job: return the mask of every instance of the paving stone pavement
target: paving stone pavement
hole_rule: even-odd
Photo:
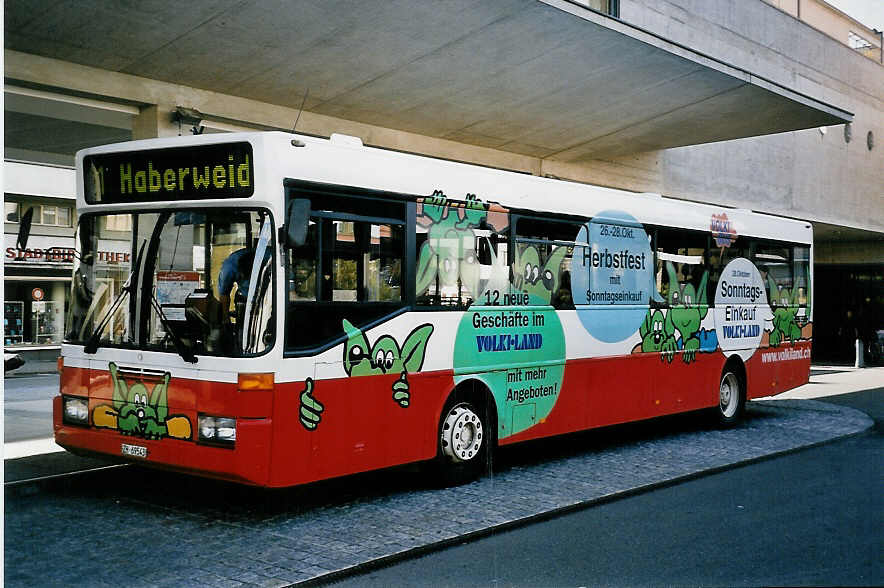
[[[511,459],[493,475],[460,487],[433,490],[415,484],[388,485],[381,491],[360,488],[367,478],[353,477],[280,495],[264,491],[238,492],[229,485],[213,481],[187,482],[191,477],[168,474],[138,478],[118,470],[105,474],[100,488],[67,484],[53,490],[7,491],[5,522],[5,585],[10,586],[57,585],[109,586],[284,586],[335,575],[379,559],[393,558],[468,535],[491,532],[527,520],[634,491],[864,431],[874,422],[860,411],[811,400],[750,402],[745,420],[736,428],[719,431],[682,418],[664,422],[665,430],[632,426],[618,433],[567,438],[552,445],[531,443],[524,459],[522,451],[510,450]],[[391,479],[389,473],[380,473],[370,480]],[[326,493],[339,496],[328,500],[313,495]]]

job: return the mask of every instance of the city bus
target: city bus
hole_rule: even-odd
[[[329,140],[275,131],[151,139],[85,149],[76,155],[78,223],[72,284],[59,369],[61,394],[54,401],[54,440],[67,450],[265,487],[289,486],[409,463],[426,462],[444,483],[462,483],[485,473],[498,446],[687,411],[704,411],[726,427],[740,420],[747,400],[778,394],[808,381],[812,330],[812,229],[809,223],[747,211],[569,182],[364,146],[358,138],[334,135]]]

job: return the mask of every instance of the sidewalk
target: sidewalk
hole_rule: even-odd
[[[814,399],[829,396],[839,395],[877,388],[884,388],[884,367],[875,367],[857,368],[845,366],[820,366],[812,365],[811,370],[810,382],[805,385],[771,398],[771,400],[804,399]]]

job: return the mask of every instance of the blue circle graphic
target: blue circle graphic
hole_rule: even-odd
[[[598,214],[579,231],[577,242],[587,244],[574,250],[571,269],[574,302],[578,305],[578,315],[585,329],[595,338],[610,343],[623,341],[635,333],[644,319],[650,298],[659,298],[654,283],[653,257],[648,236],[642,225],[631,214],[609,209]]]

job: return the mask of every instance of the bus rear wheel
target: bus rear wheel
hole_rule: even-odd
[[[739,375],[732,369],[726,368],[721,377],[719,388],[719,401],[716,413],[718,423],[722,426],[728,427],[734,425],[742,418],[745,407],[745,388]]]
[[[437,459],[438,482],[444,486],[459,485],[476,479],[490,468],[490,438],[486,411],[469,401],[453,401],[448,404],[443,412],[439,429],[439,449]]]

